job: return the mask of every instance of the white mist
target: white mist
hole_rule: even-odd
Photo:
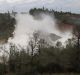
[[[47,34],[52,33],[53,33],[61,37],[63,37],[58,41],[64,42],[69,38],[73,37],[71,36],[71,32],[67,32],[62,34],[57,28],[56,26],[55,19],[48,15],[42,14],[42,19],[41,20],[37,20],[32,17],[31,15],[27,14],[17,14],[16,18],[17,22],[16,28],[14,32],[14,38],[11,38],[7,41],[10,42],[11,42],[17,45],[19,45],[24,46],[28,44],[29,39],[33,34],[34,31],[38,31],[38,30],[43,32]]]

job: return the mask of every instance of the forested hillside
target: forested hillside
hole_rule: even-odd
[[[77,14],[69,12],[57,11],[56,11],[52,9],[53,10],[45,9],[44,7],[42,8],[34,8],[29,11],[30,14],[34,16],[36,16],[37,14],[37,16],[41,14],[48,14],[54,17],[55,15],[55,18],[60,22],[58,23],[63,23],[75,25],[80,25],[80,14]]]
[[[16,21],[15,18],[12,17],[9,12],[7,13],[0,13],[0,40],[4,40],[5,38],[5,43],[8,39],[8,38],[13,36],[13,32],[15,28]]]

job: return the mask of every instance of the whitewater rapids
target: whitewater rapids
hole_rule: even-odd
[[[57,29],[56,22],[55,18],[52,17],[48,15],[42,14],[42,19],[41,20],[37,20],[33,18],[34,17],[28,14],[17,14],[16,17],[17,22],[16,27],[14,33],[14,37],[13,38],[9,38],[8,42],[11,42],[15,44],[23,45],[23,46],[28,44],[29,40],[29,39],[33,34],[34,31],[38,31],[38,30],[42,32],[47,35],[47,34],[51,34],[49,33],[53,34],[52,33],[57,35],[61,37],[60,39],[56,39],[56,41],[61,41],[63,44],[67,39],[72,37],[72,35],[70,31],[63,33],[62,33]],[[52,38],[54,38],[53,36]]]

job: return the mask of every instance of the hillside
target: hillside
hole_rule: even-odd
[[[15,28],[16,21],[14,17],[13,19],[12,15],[11,17],[9,11],[8,13],[0,13],[0,41],[4,40],[4,42],[7,42],[8,38],[13,36],[13,32]]]
[[[52,16],[53,18],[55,15],[56,20],[57,18],[57,23],[60,25],[64,25],[62,26],[69,25],[71,26],[80,25],[80,14],[76,14],[69,12],[65,12],[59,11],[61,12],[58,11],[45,9],[44,7],[42,8],[37,8],[39,9],[35,8],[30,10],[29,13],[35,17],[38,16],[43,13],[46,14],[48,14]]]

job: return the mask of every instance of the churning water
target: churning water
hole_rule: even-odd
[[[56,21],[55,18],[52,17],[48,15],[42,14],[41,17],[42,15],[42,19],[38,20],[33,18],[34,17],[28,14],[17,14],[16,17],[17,22],[15,31],[14,32],[14,38],[9,38],[8,42],[13,42],[11,43],[22,45],[23,46],[28,44],[29,39],[33,34],[34,31],[41,31],[42,32],[44,36],[48,36],[50,34],[57,34],[53,36],[54,37],[48,37],[47,40],[54,41],[58,41],[58,40],[62,42],[63,43],[69,38],[73,37],[72,36],[70,31],[63,33],[59,31],[56,25]],[[56,40],[52,40],[52,38],[56,38],[54,36],[56,36],[57,39]],[[61,37],[62,38],[57,38],[57,37]]]

